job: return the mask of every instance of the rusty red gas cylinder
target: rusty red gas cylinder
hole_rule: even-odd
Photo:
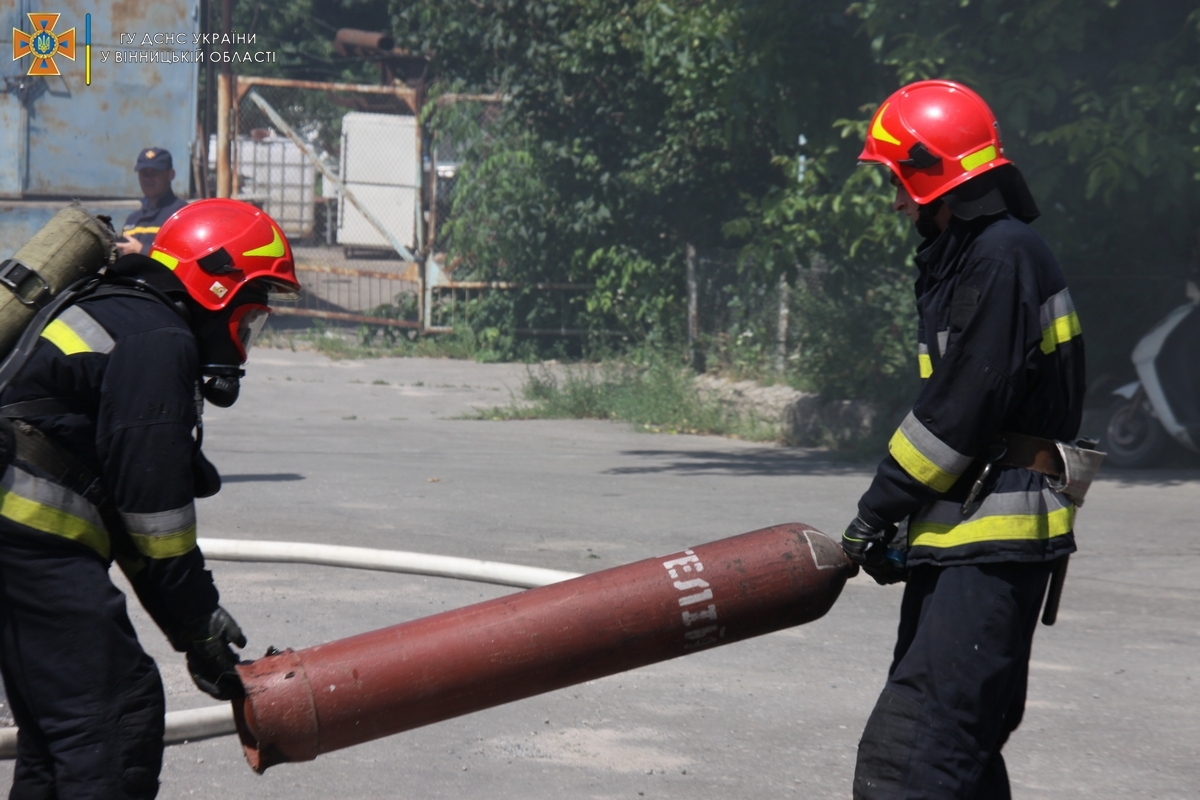
[[[299,651],[288,650],[238,667],[248,694],[234,705],[240,738],[251,766],[259,773],[277,763],[312,760],[318,755],[530,696],[808,622],[825,615],[856,568],[846,560],[838,543],[807,525],[796,523],[775,526],[522,592]]]

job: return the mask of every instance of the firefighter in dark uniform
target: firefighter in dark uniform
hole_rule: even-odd
[[[204,398],[223,407],[234,402],[247,349],[268,315],[268,292],[298,290],[290,248],[275,222],[254,207],[231,200],[206,200],[188,206],[163,226],[149,257],[137,254],[119,258],[96,289],[63,310],[43,330],[30,358],[0,398],[0,413],[12,421],[16,459],[4,472],[0,494],[0,666],[19,730],[12,798],[152,798],[157,794],[163,747],[164,695],[157,667],[140,645],[126,612],[124,596],[110,581],[108,569],[115,558],[149,613],[186,660],[198,687],[219,699],[231,699],[242,691],[230,645],[247,643],[236,622],[218,603],[218,593],[197,543],[195,497],[212,495],[220,479],[200,451],[195,432]]]
[[[1074,550],[1075,501],[1063,484],[1064,458],[1055,440],[1066,446],[1079,432],[1084,392],[1084,353],[1079,321],[1061,269],[1042,238],[1028,225],[1039,213],[1020,173],[1005,157],[995,116],[979,96],[962,85],[941,80],[916,82],[891,95],[874,116],[860,161],[887,164],[896,188],[895,210],[908,214],[924,239],[917,250],[918,361],[922,385],[914,406],[890,440],[888,451],[843,538],[845,553],[882,584],[906,580],[897,641],[887,682],[860,740],[853,795],[861,800],[1010,798],[1001,748],[1023,714],[1031,643],[1050,572]]]
[[[163,148],[151,147],[140,151],[135,167],[143,195],[140,207],[127,217],[122,232],[122,239],[117,241],[118,254],[125,255],[139,253],[148,255],[155,238],[161,227],[175,212],[187,205],[186,201],[177,197],[173,192],[171,184],[176,175],[170,153]]]

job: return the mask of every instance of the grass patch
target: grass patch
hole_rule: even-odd
[[[582,418],[628,421],[640,430],[661,433],[685,433],[721,435],[755,441],[772,441],[780,438],[776,426],[741,414],[717,401],[704,398],[696,388],[691,370],[673,365],[663,357],[656,357],[646,364],[612,361],[592,366],[579,366],[556,370],[548,366],[531,368],[521,389],[521,403],[516,398],[508,404],[480,411],[474,418],[485,419]]]

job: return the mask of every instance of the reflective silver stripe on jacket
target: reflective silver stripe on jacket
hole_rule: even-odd
[[[185,506],[167,511],[146,513],[120,512],[123,521],[139,552],[152,558],[169,558],[185,554],[196,547],[196,515],[194,502]]]
[[[106,558],[110,552],[110,543],[107,531],[96,507],[81,496],[62,485],[36,476],[11,464],[0,480],[0,517],[42,532],[61,536],[77,541],[90,547]]]
[[[889,442],[889,452],[909,475],[938,492],[946,492],[973,461],[972,457],[958,452],[934,435],[910,411]]]
[[[105,329],[92,317],[79,307],[72,305],[58,315],[52,324],[60,323],[68,327],[87,347],[92,352],[106,354],[111,352],[115,344],[113,339]]]
[[[968,518],[961,517],[961,504],[938,500],[915,514],[910,522],[908,535],[910,547],[945,549],[999,541],[1020,542],[1042,541],[1072,533],[1074,522],[1075,507],[1065,496],[1048,489],[998,493],[986,496],[978,508]]]
[[[1048,355],[1054,352],[1058,345],[1069,341],[1081,333],[1080,323],[1068,290],[1064,289],[1052,296],[1040,306],[1039,313],[1042,334],[1041,351]]]
[[[994,493],[986,495],[975,510],[967,518],[962,515],[962,504],[958,502],[936,501],[915,514],[912,521],[943,525],[957,525],[985,517],[1023,515],[1043,515],[1072,505],[1069,499],[1048,487],[1038,491],[1025,491]]]
[[[119,512],[129,533],[152,536],[164,536],[182,532],[196,526],[196,514],[194,502],[182,507],[167,511],[146,513]]]
[[[1043,331],[1050,327],[1056,320],[1066,317],[1075,312],[1075,308],[1068,289],[1064,288],[1046,300],[1039,308],[1039,315],[1040,327]]]

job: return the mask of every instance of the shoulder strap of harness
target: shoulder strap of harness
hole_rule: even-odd
[[[47,325],[68,306],[90,296],[118,295],[157,300],[173,310],[188,322],[187,312],[181,308],[166,294],[141,279],[104,275],[84,278],[67,287],[52,300],[37,312],[18,339],[12,350],[0,363],[0,393],[2,393],[25,365],[31,356],[39,338]],[[0,414],[5,413],[1,407]]]
[[[57,483],[80,495],[97,507],[110,532],[122,530],[122,522],[99,476],[46,434],[19,419],[21,417],[80,412],[72,402],[59,398],[43,398],[0,406],[0,470],[16,458],[48,474]],[[0,364],[0,394],[10,384],[29,360],[43,331],[52,320],[70,305],[88,297],[109,295],[130,296],[162,302],[187,320],[186,313],[165,294],[141,280],[110,276],[89,276],[70,285],[39,310],[24,330],[10,353]]]

